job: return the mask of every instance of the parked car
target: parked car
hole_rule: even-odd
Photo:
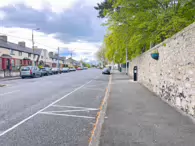
[[[36,66],[22,66],[20,70],[20,74],[21,78],[30,77],[42,77],[42,75],[40,69]]]
[[[57,73],[61,73],[60,74],[62,73],[62,69],[61,68],[57,68]]]
[[[68,69],[70,68],[62,68],[62,71],[63,73],[71,71]]]
[[[76,69],[74,68],[70,68],[69,71],[76,71]]]
[[[105,68],[102,70],[102,74],[110,74],[110,69],[109,68]]]
[[[46,70],[48,75],[52,75],[53,74],[52,69],[53,68],[45,67]]]
[[[85,70],[86,70],[89,68],[87,67],[82,68]]]
[[[48,76],[48,74],[45,68],[41,68],[40,70],[43,76]]]
[[[56,68],[52,68],[53,75],[54,74],[58,74],[58,69]]]
[[[78,67],[77,70],[82,70],[82,68],[80,67]]]

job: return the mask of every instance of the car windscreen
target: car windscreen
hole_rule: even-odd
[[[21,71],[29,71],[30,69],[30,67],[23,67],[22,66]]]
[[[109,69],[108,68],[104,68],[103,71],[109,71]]]

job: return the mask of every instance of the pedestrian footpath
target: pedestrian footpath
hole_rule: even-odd
[[[0,81],[3,81],[14,80],[22,78],[19,76],[15,76],[13,77],[9,77],[1,78],[0,76]]]
[[[106,115],[102,129],[101,134],[99,145],[102,146],[195,146],[195,125],[189,117],[183,115],[163,101],[153,93],[139,83],[130,81],[129,77],[115,70],[112,76],[112,80],[111,91],[110,96],[108,100],[108,105]]]

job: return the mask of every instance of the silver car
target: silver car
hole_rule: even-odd
[[[110,69],[109,68],[105,68],[102,70],[102,74],[106,74],[110,75]]]
[[[40,70],[37,66],[23,66],[22,68],[21,66],[20,73],[21,78],[30,77],[42,77],[42,74]]]

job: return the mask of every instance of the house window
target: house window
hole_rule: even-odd
[[[37,55],[33,55],[33,58],[37,57],[35,56]]]
[[[31,57],[31,53],[28,53],[28,57]]]
[[[43,56],[41,56],[41,59],[43,59]]]
[[[15,62],[14,59],[11,60],[12,70],[16,70],[15,66]]]
[[[18,70],[20,69],[21,63],[20,65],[20,61],[21,60],[17,59],[15,61],[15,69]]]
[[[10,50],[10,55],[14,55],[14,50]]]
[[[20,65],[23,65],[22,60],[20,60]]]
[[[22,52],[20,50],[18,53],[19,56],[22,56]]]
[[[2,70],[2,58],[0,58],[0,70]]]

